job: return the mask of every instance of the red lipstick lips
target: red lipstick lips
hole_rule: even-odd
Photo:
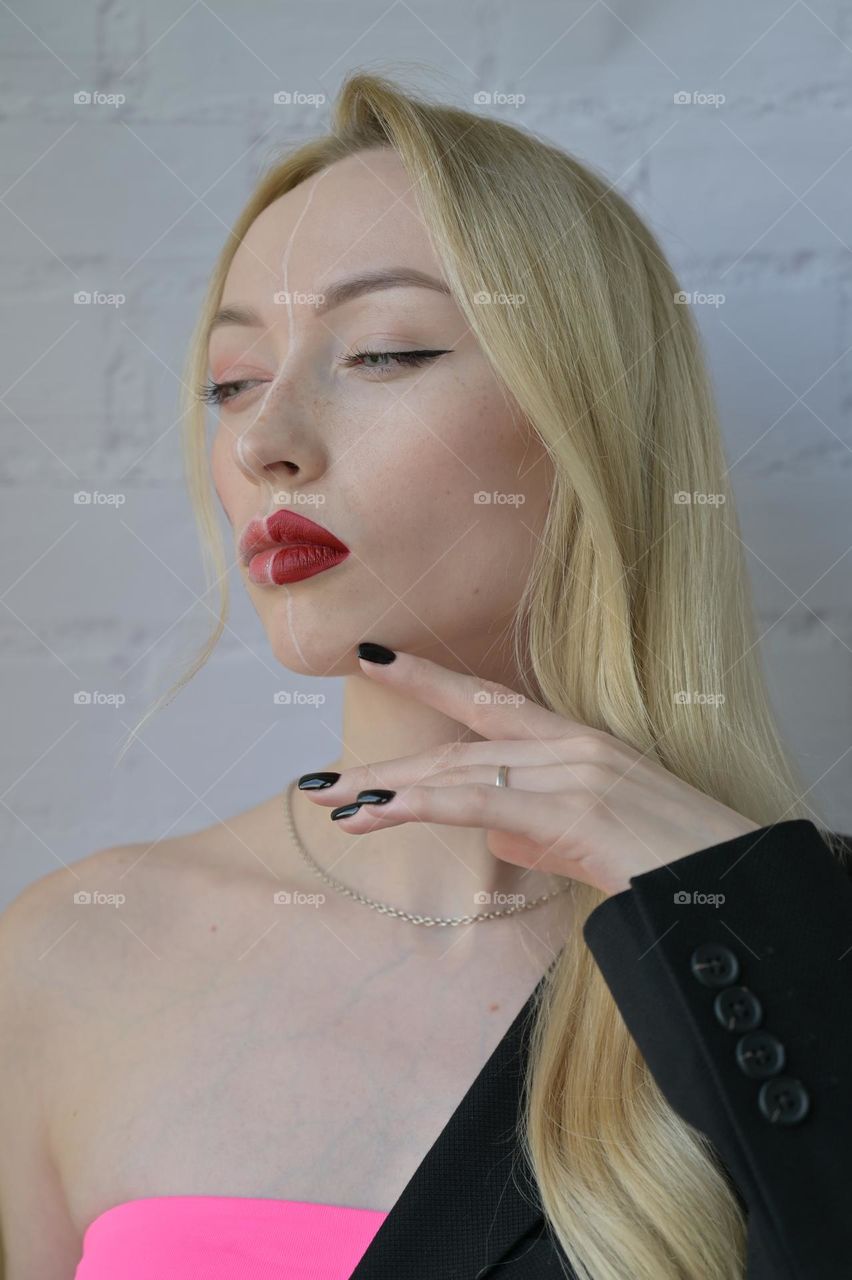
[[[258,585],[282,585],[313,576],[341,562],[350,554],[349,548],[322,526],[295,512],[280,509],[265,517],[256,517],[250,520],[239,539],[239,552],[251,581]]]

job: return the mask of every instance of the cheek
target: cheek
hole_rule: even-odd
[[[380,582],[411,605],[421,617],[440,617],[445,607],[455,613],[477,611],[476,595],[486,610],[504,611],[516,601],[525,582],[546,513],[550,479],[544,452],[537,436],[526,433],[519,417],[513,419],[503,397],[488,395],[467,404],[465,411],[440,420],[432,414],[429,431],[420,423],[405,423],[405,446],[388,447],[381,463],[352,490],[365,507],[358,523],[380,535],[371,541],[370,565]]]
[[[210,454],[210,467],[213,483],[226,514],[233,520],[232,513],[235,509],[238,497],[246,482],[233,458],[232,449],[232,434],[225,428],[218,425],[213,438]]]
[[[501,395],[483,394],[429,433],[419,432],[417,449],[409,455],[410,467],[395,487],[403,504],[409,502],[442,532],[445,546],[462,531],[475,524],[475,532],[484,539],[510,537],[521,520],[538,531],[544,514],[551,480],[547,454],[537,436],[526,428],[520,415],[513,416]],[[423,495],[430,499],[424,504]]]

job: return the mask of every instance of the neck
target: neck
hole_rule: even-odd
[[[317,805],[296,788],[291,792],[294,822],[301,841],[324,869],[357,892],[412,913],[455,918],[513,905],[500,899],[477,903],[474,894],[521,894],[527,901],[553,891],[561,882],[552,876],[496,858],[487,847],[485,829],[413,821],[361,835],[350,834],[329,819],[330,807]],[[466,726],[409,697],[359,674],[345,677],[342,750],[338,759],[326,765],[305,761],[303,769],[336,771],[427,754],[456,741],[479,742],[484,741]],[[488,672],[487,678],[515,687],[511,674]],[[549,902],[529,913],[516,913],[514,918],[532,921],[538,912],[549,910]],[[339,797],[338,805],[354,801],[356,793]],[[398,787],[380,778],[372,785]],[[480,924],[479,929],[496,927],[497,921]],[[494,758],[493,773],[495,781],[500,759]]]

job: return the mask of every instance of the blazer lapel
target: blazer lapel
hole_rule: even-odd
[[[523,1079],[534,1000],[545,979],[544,975],[412,1176],[357,1265],[349,1280],[478,1280],[527,1232],[544,1225],[532,1175],[517,1143],[516,1128],[522,1102]]]

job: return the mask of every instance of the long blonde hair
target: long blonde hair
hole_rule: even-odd
[[[332,132],[275,161],[256,186],[216,264],[188,354],[184,374],[185,463],[205,556],[208,589],[219,593],[218,621],[192,666],[139,723],[170,699],[208,659],[228,619],[227,564],[210,482],[204,406],[195,393],[207,374],[207,330],[235,250],[255,218],[274,200],[340,158],[377,145],[394,148],[406,166],[451,289],[482,349],[546,447],[556,475],[545,530],[517,612],[512,642],[528,695],[557,712],[615,735],[693,786],[763,825],[791,818],[810,817],[833,852],[834,839],[801,798],[807,789],[786,756],[771,714],[759,661],[744,563],[713,398],[695,323],[655,237],[605,179],[567,153],[506,123],[416,97],[382,76],[358,73],[345,80],[334,105]],[[577,920],[536,1004],[520,1133],[537,1181],[545,1216],[580,1278],[591,1280],[739,1280],[745,1275],[746,1230],[743,1211],[707,1139],[668,1106],[625,1025],[578,927],[603,896],[588,885],[574,883]],[[479,292],[524,296],[522,305],[478,305]]]

